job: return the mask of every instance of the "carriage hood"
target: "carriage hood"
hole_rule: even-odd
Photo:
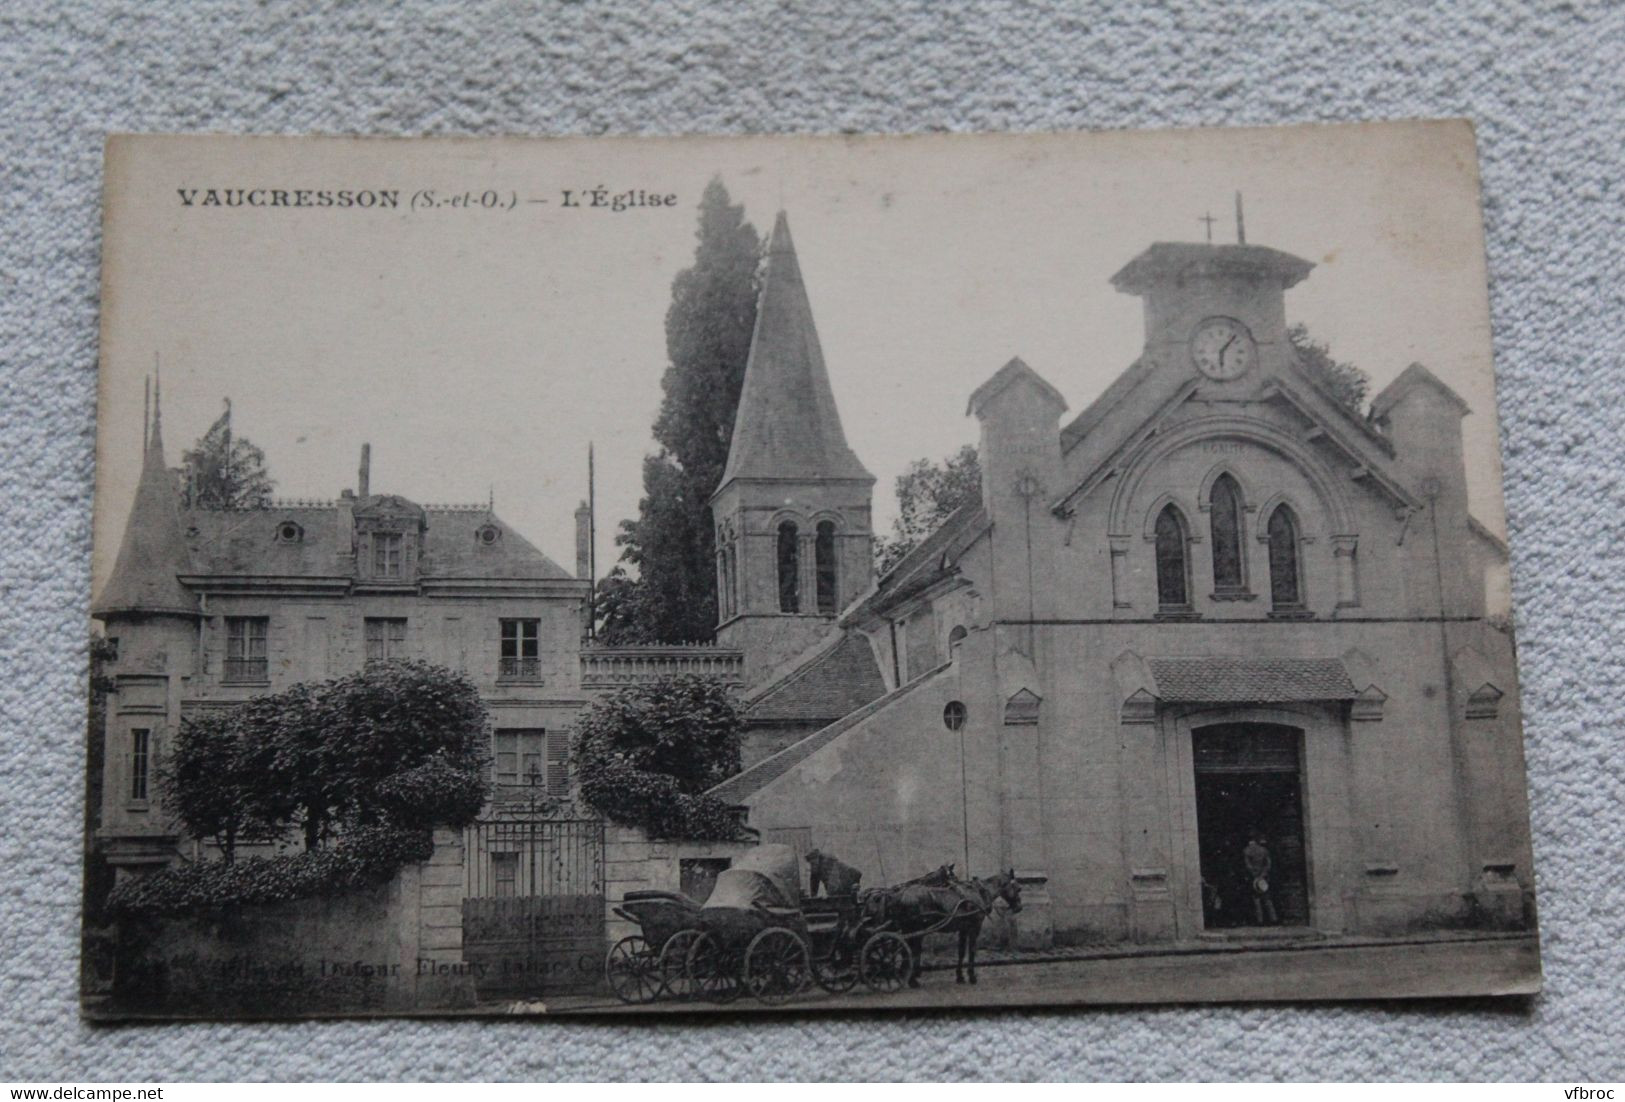
[[[703,906],[704,910],[729,909],[752,909],[759,904],[777,907],[799,908],[801,904],[800,869],[794,849],[787,845],[765,844],[748,851],[737,859],[733,866],[719,873],[713,891]]]

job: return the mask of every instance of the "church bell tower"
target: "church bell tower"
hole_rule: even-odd
[[[716,529],[719,644],[744,650],[747,681],[751,683],[824,637],[841,609],[870,587],[873,576],[871,501],[874,478],[848,446],[836,407],[786,216],[780,211],[773,230],[728,462],[710,505]]]

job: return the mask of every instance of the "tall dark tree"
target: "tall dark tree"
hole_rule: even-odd
[[[599,639],[614,644],[710,640],[716,624],[715,545],[709,503],[725,468],[755,319],[762,240],[719,180],[712,180],[701,198],[694,264],[675,277],[666,322],[668,364],[662,380],[664,399],[652,431],[661,450],[644,461],[644,492],[636,519],[623,520],[617,538],[622,561],[605,581],[599,600]]]
[[[1369,378],[1363,370],[1351,363],[1338,361],[1332,356],[1328,345],[1314,340],[1301,322],[1288,327],[1287,335],[1300,363],[1333,398],[1357,415],[1362,413],[1370,382]]]
[[[875,540],[876,572],[884,574],[937,529],[950,514],[980,493],[981,477],[977,448],[967,444],[939,464],[923,458],[914,461],[896,481],[895,488],[899,509],[892,536]]]
[[[230,404],[228,399],[225,411],[192,448],[182,452],[180,468],[175,472],[185,507],[209,510],[256,509],[268,503],[274,487],[263,451],[247,439],[232,434]]]

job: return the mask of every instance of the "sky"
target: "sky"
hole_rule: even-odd
[[[234,431],[263,448],[280,497],[331,499],[355,483],[361,444],[372,444],[372,489],[427,503],[495,501],[497,513],[566,568],[573,568],[573,509],[586,494],[588,445],[596,452],[599,574],[614,564],[617,520],[635,515],[665,366],[664,321],[673,277],[692,261],[700,193],[717,176],[765,236],[779,208],[787,211],[848,442],[877,478],[875,530],[888,532],[896,512],[892,481],[916,457],[943,458],[976,438],[967,395],[1018,354],[1080,410],[1136,358],[1144,338],[1140,300],[1113,291],[1108,278],[1153,241],[1203,241],[1210,213],[1215,241],[1234,241],[1234,192],[1244,193],[1247,239],[1315,261],[1311,277],[1287,293],[1287,316],[1372,376],[1373,391],[1419,360],[1466,397],[1469,486],[1475,516],[1504,533],[1476,161],[1465,123],[1047,135],[782,138],[589,139],[113,138],[107,168],[94,586],[109,572],[139,475],[143,383],[161,363],[164,437],[170,465],[232,402]],[[209,187],[295,191],[398,191],[399,208],[205,206]],[[598,189],[662,197],[658,205],[592,207]]]

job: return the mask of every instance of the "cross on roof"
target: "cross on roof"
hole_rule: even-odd
[[[1212,242],[1212,232],[1213,225],[1216,220],[1209,212],[1196,220],[1205,223],[1208,244]]]

